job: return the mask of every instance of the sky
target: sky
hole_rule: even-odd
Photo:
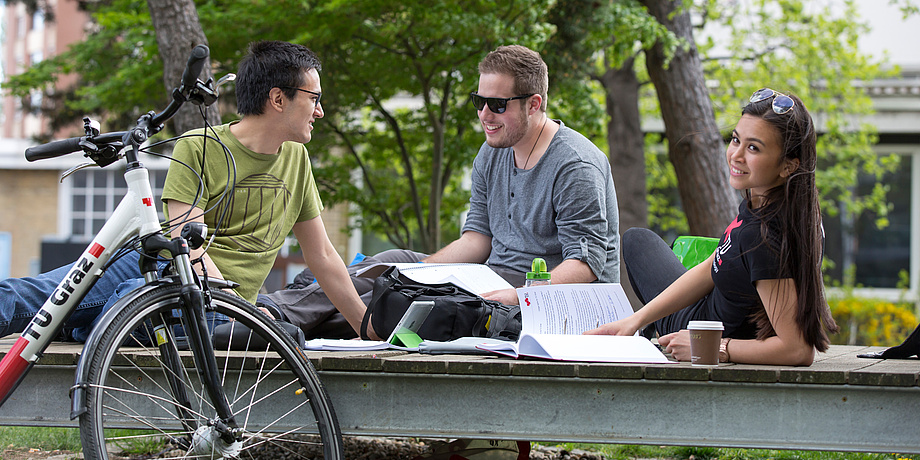
[[[864,0],[859,2],[859,12],[863,19],[868,22],[872,30],[867,34],[860,37],[859,42],[860,50],[880,58],[887,49],[890,62],[906,68],[920,69],[920,15],[914,15],[906,20],[902,19],[900,11],[894,6],[889,5],[887,0]]]

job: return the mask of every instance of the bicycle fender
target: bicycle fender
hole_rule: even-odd
[[[70,391],[70,396],[72,401],[71,420],[75,419],[87,411],[86,402],[86,389],[88,385],[88,374],[90,367],[89,362],[98,346],[104,331],[108,330],[118,313],[141,296],[160,286],[178,283],[178,279],[170,277],[148,283],[128,293],[122,297],[106,312],[100,318],[98,323],[94,326],[87,339],[79,359],[75,373],[75,382]],[[230,288],[238,286],[235,282],[213,279],[209,279],[208,284],[214,288]]]

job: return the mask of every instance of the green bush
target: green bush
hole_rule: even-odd
[[[840,328],[840,332],[831,336],[832,344],[878,346],[894,346],[902,342],[918,324],[918,319],[915,313],[913,303],[894,303],[889,301],[877,299],[861,298],[849,294],[839,298],[827,298],[833,316]]]

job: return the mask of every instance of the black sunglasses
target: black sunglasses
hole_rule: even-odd
[[[482,111],[486,104],[493,113],[500,114],[504,113],[506,111],[508,102],[514,100],[530,98],[533,94],[517,96],[509,98],[483,97],[475,92],[470,92],[470,99],[472,103],[478,111]]]
[[[279,88],[292,89],[310,94],[316,96],[316,101],[314,102],[318,105],[319,104],[322,96],[322,92],[316,92],[296,87],[284,86],[279,86]]]
[[[793,109],[795,105],[794,100],[788,96],[777,92],[769,88],[762,88],[751,95],[750,102],[754,103],[773,98],[772,107],[773,111],[777,114],[783,114],[787,113]]]

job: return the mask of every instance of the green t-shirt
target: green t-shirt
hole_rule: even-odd
[[[219,227],[214,243],[208,249],[209,256],[220,270],[224,278],[241,284],[236,293],[250,302],[254,301],[275,260],[277,254],[294,224],[317,217],[323,208],[315,183],[307,150],[303,144],[285,141],[278,154],[270,155],[256,153],[242,145],[229,129],[232,123],[215,127],[216,136],[230,149],[236,168],[235,186],[231,195],[224,197],[224,201],[218,204],[233,175],[232,162],[218,142],[210,138],[204,145],[201,129],[192,131],[176,143],[172,157],[190,166],[194,172],[174,161],[168,170],[161,201],[175,200],[207,210],[204,220],[208,227],[209,237]],[[225,215],[222,226],[217,224],[223,211]],[[196,200],[201,184],[200,199]],[[200,182],[195,173],[202,177]]]

